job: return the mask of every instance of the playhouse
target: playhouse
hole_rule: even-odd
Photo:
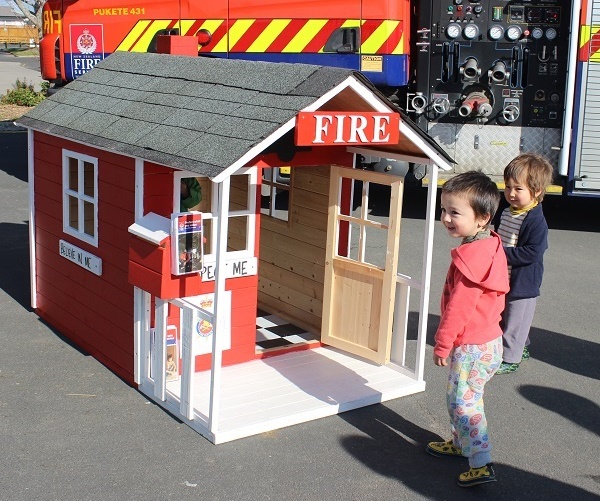
[[[450,168],[448,156],[359,73],[339,68],[226,60],[163,54],[116,52],[17,121],[29,131],[31,303],[37,314],[121,377],[216,444],[422,391],[437,170]],[[428,169],[429,191],[421,276],[408,277],[398,267],[404,173],[391,169],[367,170],[355,167],[358,155],[420,164]],[[411,289],[419,292],[417,347],[414,361],[406,363],[408,303]],[[389,217],[384,223],[371,217],[367,208],[373,186],[384,186],[389,193]],[[194,177],[201,190],[201,201],[187,211],[180,206],[185,183]],[[374,262],[366,250],[371,237],[384,242],[379,261]]]

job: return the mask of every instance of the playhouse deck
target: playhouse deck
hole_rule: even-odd
[[[388,366],[381,366],[329,347],[312,349],[249,362],[223,368],[218,425],[216,431],[210,432],[207,420],[209,406],[208,391],[210,379],[210,371],[196,373],[195,378],[194,421],[185,420],[190,426],[216,444],[225,442],[332,415],[411,394],[425,390],[425,384]],[[167,382],[167,408],[179,416],[179,381]]]

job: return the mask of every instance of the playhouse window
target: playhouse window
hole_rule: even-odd
[[[254,256],[255,238],[257,182],[257,168],[252,168],[244,169],[230,177],[230,184],[228,214],[227,249],[227,259],[240,259]],[[203,212],[203,227],[205,242],[205,263],[211,263],[215,262],[218,201],[217,185],[212,185],[213,190],[210,196],[211,212]]]
[[[289,221],[290,188],[291,184],[291,169],[288,167],[263,169],[263,175],[261,191],[261,214],[263,214],[287,222]]]
[[[97,247],[98,243],[97,189],[98,183],[97,179],[98,159],[71,151],[63,150],[63,231],[68,234]]]

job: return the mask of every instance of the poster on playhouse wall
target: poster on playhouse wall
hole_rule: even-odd
[[[202,212],[191,211],[172,214],[171,221],[171,247],[172,251],[171,262],[171,273],[174,275],[182,275],[202,272],[203,262],[203,229]]]
[[[193,355],[210,354],[212,350],[214,327],[212,322],[204,317],[196,307],[186,306],[182,308],[182,335],[184,339],[191,340],[190,344],[193,348]],[[193,298],[194,305],[210,313],[214,313],[214,293],[210,293],[197,296]],[[224,329],[221,335],[219,346],[219,350],[229,350],[231,346],[230,324],[228,320],[224,325]],[[225,291],[223,298],[228,304],[227,312],[230,310],[230,306],[231,296],[230,291]]]

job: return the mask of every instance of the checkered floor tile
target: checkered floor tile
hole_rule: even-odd
[[[309,343],[319,341],[314,335],[274,315],[270,315],[265,312],[259,310],[257,315],[256,328],[256,351],[261,352],[277,348],[288,347],[297,344]]]

